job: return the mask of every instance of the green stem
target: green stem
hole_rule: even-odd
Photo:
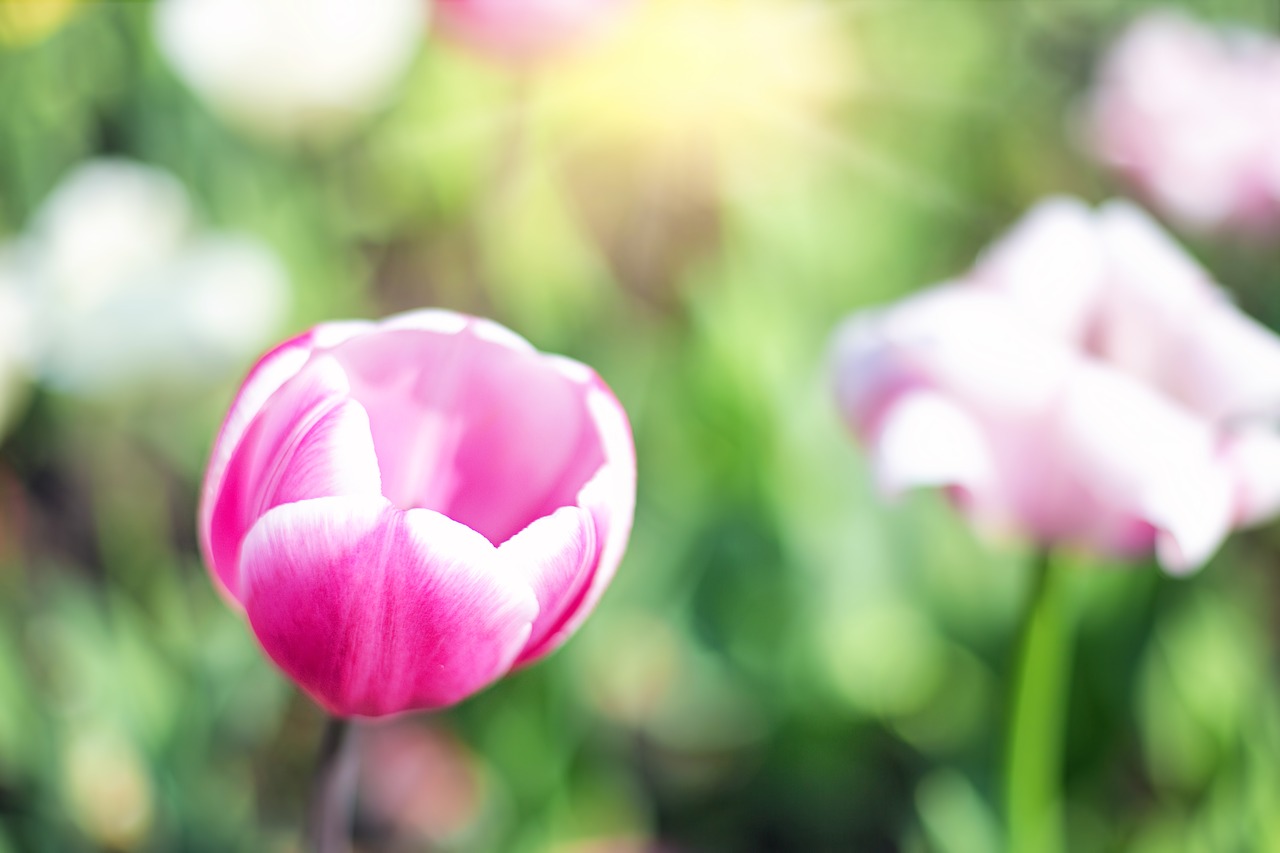
[[[325,729],[313,776],[311,797],[307,817],[305,849],[313,853],[346,853],[350,848],[350,835],[354,810],[358,768],[355,724],[342,719],[330,718]]]
[[[1041,550],[1036,562],[1036,580],[1020,636],[1015,665],[1006,759],[1006,812],[1010,853],[1059,853],[1064,849],[1061,792],[1063,742],[1068,699],[1071,648],[1060,567],[1055,566],[1048,549]]]

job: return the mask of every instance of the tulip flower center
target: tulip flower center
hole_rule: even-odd
[[[405,330],[352,339],[331,353],[344,367],[351,383],[351,396],[368,411],[384,496],[401,508],[433,509],[477,531],[497,545],[558,508],[576,504],[578,493],[605,462],[602,441],[586,403],[588,386],[561,372],[543,355],[480,337],[470,329],[450,336]]]

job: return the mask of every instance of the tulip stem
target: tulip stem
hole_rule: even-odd
[[[1061,793],[1062,761],[1070,674],[1071,646],[1063,596],[1062,572],[1047,548],[1040,551],[1036,560],[1034,586],[1024,619],[1014,665],[1006,759],[1005,791],[1009,849],[1013,853],[1061,853],[1064,847]]]
[[[351,848],[349,843],[354,810],[358,771],[358,758],[355,726],[349,721],[335,717],[329,719],[323,734],[314,769],[306,830],[306,849],[314,853],[345,853]]]

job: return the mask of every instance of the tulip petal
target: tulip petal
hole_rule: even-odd
[[[1280,414],[1280,340],[1270,330],[1238,311],[1212,282],[1204,271],[1165,235],[1150,218],[1130,205],[1116,202],[1104,207],[1099,216],[1112,256],[1114,283],[1104,317],[1101,347],[1107,358],[1127,371],[1144,378],[1201,413],[1215,420]]]
[[[505,569],[494,547],[479,534],[435,512],[419,509],[401,511],[382,498],[318,498],[279,506],[264,515],[245,539],[243,554],[246,611],[256,635],[271,659],[324,707],[338,716],[379,716],[408,710],[443,707],[455,703],[506,673],[526,642],[539,607],[527,580]]]
[[[364,495],[371,496],[381,495],[380,477],[371,437],[368,416],[359,403],[345,399],[322,414],[301,438],[292,453],[284,456],[273,483],[264,491],[262,505],[265,510],[283,504],[320,496]]]
[[[570,379],[561,371],[548,369],[543,360],[518,346],[519,338],[486,321],[472,327],[491,351],[485,358],[476,358],[469,382],[457,403],[473,415],[466,440],[459,445],[455,465],[463,486],[452,495],[447,514],[464,520],[499,544],[535,520],[576,502],[577,493],[600,468],[603,461],[601,440],[589,416],[586,397],[589,384]],[[512,499],[497,503],[490,498],[494,491],[507,491]]]
[[[600,467],[603,456],[585,408],[587,386],[552,368],[522,339],[488,322],[474,321],[455,331],[424,334],[417,324],[436,326],[448,319],[437,312],[416,312],[395,318],[391,328],[346,343],[332,351],[351,379],[351,395],[367,409],[382,471],[384,494],[397,506],[435,509],[469,526],[498,545],[558,507],[573,505],[578,491]]]
[[[1280,415],[1280,339],[1271,330],[1224,302],[1200,312],[1191,323],[1178,349],[1170,354],[1170,381],[1177,396],[1210,418],[1221,421],[1254,418],[1273,419]]]
[[[959,486],[970,492],[985,491],[994,473],[994,461],[980,426],[971,415],[939,392],[917,391],[901,396],[885,415],[875,440],[874,456],[880,488],[887,493],[896,494],[916,486]]]
[[[209,523],[209,550],[216,575],[231,598],[240,599],[238,556],[243,539],[254,522],[267,510],[284,502],[334,495],[381,495],[380,475],[367,417],[360,405],[346,397],[347,381],[336,361],[321,355],[275,393],[250,426],[228,464],[222,487]]]
[[[1039,204],[1018,222],[1011,231],[980,258],[971,277],[973,282],[995,289],[1012,300],[1028,319],[1065,341],[1083,345],[1103,288],[1106,259],[1092,212],[1079,200],[1068,198],[1054,198]]]
[[[1247,525],[1265,521],[1280,511],[1280,432],[1273,426],[1254,426],[1236,431],[1229,440],[1224,452],[1237,484],[1237,523]]]
[[[429,332],[441,335],[451,335],[461,332],[468,326],[470,319],[465,315],[444,309],[418,309],[394,315],[383,320],[379,325],[380,330],[392,330],[405,329]]]
[[[1162,232],[1150,218],[1130,205],[1114,202],[1099,211],[1100,229],[1108,251],[1109,265],[1108,287],[1091,342],[1101,359],[1169,393],[1177,394],[1183,349],[1188,335],[1206,311],[1222,303],[1222,296],[1201,268]]]
[[[227,465],[249,426],[270,397],[289,379],[298,373],[310,357],[311,349],[307,342],[310,337],[309,333],[281,344],[263,356],[250,372],[233,402],[223,425],[214,443],[203,486],[201,512],[201,526],[207,531],[214,509],[214,500],[220,492]],[[206,554],[206,559],[212,564],[212,559]]]
[[[1069,347],[1029,325],[1010,299],[997,293],[957,284],[945,284],[912,297],[894,307],[854,319],[838,332],[833,365],[838,397],[847,416],[863,436],[871,432],[897,396],[914,388],[938,388],[981,416],[1021,417],[1044,409],[1075,362]]]
[[[590,512],[576,507],[565,507],[537,521],[501,545],[498,551],[500,558],[507,562],[511,570],[528,578],[539,604],[539,612],[525,649],[517,661],[517,665],[538,656],[547,637],[562,624],[572,605],[578,602],[598,563],[600,551],[594,520]]]
[[[1136,288],[1169,305],[1183,306],[1194,305],[1202,300],[1218,298],[1219,292],[1203,268],[1160,227],[1150,215],[1132,204],[1122,201],[1112,201],[1098,208],[1097,218],[1100,234],[1108,250],[1114,286],[1120,288]]]
[[[1099,503],[1101,520],[1129,517],[1149,523],[1156,529],[1156,553],[1167,570],[1179,572],[1195,569],[1211,556],[1229,531],[1233,518],[1233,490],[1229,472],[1216,447],[1216,437],[1211,427],[1124,374],[1088,367],[1082,369],[1066,395],[1057,422],[1060,459],[1063,465]],[[1111,525],[1109,529],[1128,530],[1132,525]]]
[[[531,644],[521,658],[521,663],[528,663],[554,650],[578,629],[592,611],[615,574],[624,554],[634,518],[636,486],[636,466],[634,444],[628,420],[618,401],[592,372],[592,386],[587,397],[587,408],[604,452],[605,462],[595,475],[579,492],[576,499],[578,505],[588,510],[594,523],[597,553],[589,574],[578,595],[563,612],[558,624],[553,625],[539,645]]]
[[[254,365],[237,394],[221,429],[214,443],[203,486],[200,514],[201,528],[207,532],[211,523],[215,499],[221,490],[227,466],[249,427],[273,394],[304,367],[315,349],[327,347],[372,327],[368,322],[351,321],[322,324],[283,343],[268,352]],[[206,553],[206,561],[213,565],[211,554]]]
[[[1172,574],[1185,574],[1198,569],[1216,552],[1229,532],[1232,520],[1232,487],[1220,471],[1202,465],[1202,470],[1193,472],[1192,476],[1171,478],[1153,491],[1148,500],[1146,511],[1157,530],[1156,553],[1161,565]]]

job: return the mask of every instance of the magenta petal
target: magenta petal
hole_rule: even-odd
[[[565,507],[535,522],[502,545],[498,552],[511,571],[527,578],[539,602],[539,612],[526,646],[517,663],[521,663],[536,656],[549,634],[562,624],[570,608],[580,600],[598,562],[599,550],[594,519],[590,513],[575,507]]]
[[[372,442],[368,417],[363,408],[355,401],[345,400],[321,414],[302,436],[291,454],[282,459],[277,475],[264,494],[263,506],[267,508],[320,496],[380,496],[380,476]]]
[[[231,457],[253,420],[274,393],[301,370],[316,349],[327,347],[371,328],[371,324],[359,320],[321,324],[279,345],[264,355],[252,368],[236,396],[213,446],[203,486],[201,522],[206,528],[213,510],[212,501],[221,487],[224,474]]]
[[[216,501],[221,491],[226,470],[234,453],[248,428],[267,401],[286,381],[296,375],[303,367],[311,355],[310,332],[284,343],[267,353],[252,369],[237,395],[213,446],[203,485],[199,520],[206,561],[211,567],[216,565],[209,543],[211,522]]]
[[[631,530],[635,510],[636,470],[634,444],[627,417],[616,399],[597,378],[587,397],[588,411],[604,450],[605,464],[578,494],[577,504],[590,512],[594,525],[598,552],[591,572],[576,599],[572,601],[542,641],[535,646],[532,642],[521,657],[521,663],[528,663],[554,650],[576,631],[592,611],[612,579],[622,559]]]
[[[602,451],[587,414],[585,400],[593,374],[585,368],[586,382],[551,367],[561,362],[539,355],[525,340],[493,323],[441,312],[414,312],[389,319],[376,333],[352,340],[332,351],[351,379],[351,397],[362,404],[370,416],[374,443],[382,470],[383,493],[397,506],[435,509],[483,534],[499,545],[534,521],[575,502],[576,495],[602,464]]]
[[[242,554],[246,612],[266,653],[326,709],[339,716],[381,716],[410,710],[443,707],[457,702],[505,674],[526,642],[539,609],[530,584],[501,564],[496,549],[479,534],[435,512],[421,509],[398,510],[383,498],[322,498],[279,506],[266,514],[246,537]]]
[[[243,537],[265,511],[283,503],[322,496],[345,495],[379,496],[380,478],[367,416],[359,404],[346,398],[347,381],[340,367],[329,357],[319,357],[273,395],[247,430],[226,467],[221,492],[211,514],[207,535],[214,572],[232,598],[240,600],[238,555]]]

